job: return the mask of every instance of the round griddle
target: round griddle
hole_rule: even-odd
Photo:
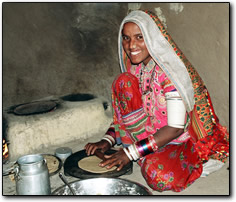
[[[37,102],[33,102],[19,105],[14,107],[13,112],[16,115],[28,115],[39,114],[47,112],[54,110],[57,106],[57,103],[53,101],[35,101]]]
[[[106,172],[107,173],[94,173],[86,171],[78,167],[78,161],[86,157],[88,157],[85,150],[81,150],[69,156],[66,160],[64,164],[64,174],[82,179],[94,178],[103,177],[118,177],[125,174],[130,174],[132,173],[133,163],[131,162],[129,163],[125,166],[119,171],[115,170]],[[114,153],[118,151],[114,150],[108,150],[105,154],[109,155]]]

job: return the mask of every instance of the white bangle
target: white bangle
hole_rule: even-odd
[[[112,140],[107,139],[109,138],[103,137],[102,140],[105,140],[109,142],[111,146],[113,145],[111,141]]]
[[[123,148],[124,151],[130,160],[130,161],[134,161],[133,160],[127,149],[128,148]]]
[[[140,154],[139,153],[136,145],[134,144],[133,143],[133,147],[138,158],[139,159],[140,158]]]
[[[136,146],[137,145],[133,144],[133,148],[136,159],[137,161],[140,157],[139,154],[136,148]]]
[[[133,144],[129,146],[128,149],[130,153],[134,160],[135,161],[139,159],[138,155],[137,155]]]
[[[105,134],[104,138],[108,138],[112,143],[113,144],[115,144],[115,139],[111,136],[107,134]]]

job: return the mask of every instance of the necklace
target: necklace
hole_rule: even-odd
[[[156,68],[156,64],[155,67],[154,67],[152,72],[150,81],[147,86],[146,90],[143,90],[142,86],[143,80],[143,66],[141,69],[139,82],[139,86],[142,92],[142,95],[148,95],[151,91],[152,93],[152,89],[151,86],[154,76]]]

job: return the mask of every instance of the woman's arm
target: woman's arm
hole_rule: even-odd
[[[184,131],[183,129],[176,128],[168,126],[164,126],[159,130],[153,136],[158,147],[161,147],[167,144],[174,139],[181,135]],[[104,157],[108,159],[103,161],[100,164],[101,167],[107,166],[108,169],[116,165],[118,166],[118,171],[122,169],[130,160],[124,150],[125,149],[120,149],[119,151],[112,155],[108,156],[104,155],[106,156]]]
[[[167,144],[173,140],[174,139],[181,135],[184,131],[184,129],[171,127],[169,126],[165,126],[163,127],[154,134],[153,136],[158,147],[161,147]]]

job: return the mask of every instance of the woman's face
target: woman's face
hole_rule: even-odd
[[[145,66],[149,61],[151,58],[151,57],[149,53],[145,44],[143,36],[140,29],[135,23],[129,22],[124,24],[122,32],[122,39],[123,37],[122,44],[124,49],[126,53],[130,59],[133,64],[139,64],[142,62],[143,62]]]

